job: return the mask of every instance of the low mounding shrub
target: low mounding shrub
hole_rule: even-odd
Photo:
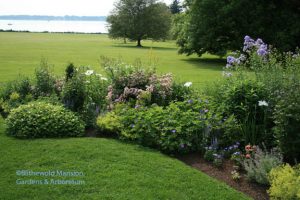
[[[246,158],[242,164],[246,172],[247,178],[258,183],[263,185],[267,185],[269,184],[268,175],[271,170],[276,167],[282,164],[282,155],[278,152],[274,150],[269,153],[270,152],[265,152],[259,148],[257,147],[255,151],[252,154],[250,158]]]
[[[296,166],[293,168],[288,164],[272,169],[269,175],[270,182],[271,186],[268,192],[272,200],[293,200],[300,199],[300,165]]]
[[[100,115],[97,119],[97,126],[98,130],[101,134],[108,135],[119,135],[121,130],[122,130],[122,125],[120,122],[120,117],[113,112],[108,112],[108,113],[104,115]]]
[[[0,113],[5,119],[12,109],[16,108],[20,105],[28,102],[32,100],[31,89],[32,86],[29,79],[26,77],[19,76],[16,80],[5,83],[6,84],[1,85],[0,90]]]
[[[154,105],[150,107],[136,106],[135,108],[131,108],[128,106],[118,107],[115,111],[120,117],[120,121],[123,126],[122,128],[120,138],[134,141],[143,145],[153,147],[168,153],[183,153],[200,150],[203,150],[207,143],[212,132],[219,128],[221,121],[220,117],[215,113],[213,108],[208,99],[190,99],[183,102],[174,102],[165,107]]]
[[[67,110],[61,106],[56,106],[48,103],[42,102],[33,102],[26,105],[22,105],[12,111],[6,120],[7,126],[7,133],[12,136],[20,138],[36,138],[57,137],[80,136],[84,135],[84,123],[76,116],[71,112]]]
[[[1,84],[0,93],[0,99],[1,97],[4,101],[5,100],[9,99],[10,95],[15,92],[19,94],[20,96],[20,98],[24,98],[29,94],[31,93],[31,88],[32,86],[29,78],[21,76],[19,76],[16,80],[5,83],[3,86]]]

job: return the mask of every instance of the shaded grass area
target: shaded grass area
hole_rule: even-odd
[[[172,72],[178,80],[185,81],[192,81],[196,87],[201,88],[205,83],[214,81],[216,78],[221,77],[221,69],[225,64],[225,60],[211,55],[205,55],[200,59],[195,56],[188,57],[177,53],[177,48],[174,41],[161,42],[143,41],[143,48],[136,47],[136,42],[131,42],[124,44],[117,40],[111,40],[104,34],[100,35],[94,34],[70,34],[48,33],[12,33],[0,32],[0,82],[12,80],[19,74],[32,75],[35,68],[39,65],[41,58],[46,58],[48,62],[54,65],[55,72],[62,75],[66,66],[69,62],[73,62],[78,66],[90,66],[94,69],[100,72],[103,70],[100,65],[100,56],[105,56],[115,58],[121,58],[126,62],[132,63],[137,59],[141,59],[145,64],[152,63],[156,63],[158,71],[163,73]]]
[[[5,125],[2,118],[0,121],[0,178],[0,199],[93,199],[181,199],[229,199],[234,200],[249,199],[247,197],[224,184],[215,180],[200,172],[187,166],[178,160],[165,156],[158,152],[135,145],[120,142],[112,139],[94,138],[47,139],[27,140],[20,140],[8,137],[4,133]],[[66,171],[79,171],[84,173],[85,177],[46,177],[34,176],[22,177],[16,175],[16,170],[49,171],[61,170]],[[84,185],[16,185],[16,179],[26,180],[31,179],[39,180],[52,179],[60,179],[69,180],[73,179],[86,181]]]

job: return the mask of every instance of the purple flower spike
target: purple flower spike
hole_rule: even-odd
[[[250,42],[251,41],[251,37],[247,35],[244,37],[244,41],[246,42]]]
[[[236,61],[236,59],[234,57],[230,56],[227,57],[227,62],[229,65],[233,65]]]
[[[258,38],[255,43],[258,45],[261,45],[265,43],[261,40],[263,39]]]
[[[265,49],[261,48],[257,50],[257,54],[260,56],[264,56],[268,53],[267,52]]]

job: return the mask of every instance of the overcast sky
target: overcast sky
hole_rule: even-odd
[[[59,16],[68,15],[89,16],[105,16],[109,14],[113,7],[113,3],[117,0],[0,0],[0,15],[50,15]],[[159,0],[169,4],[173,0]]]

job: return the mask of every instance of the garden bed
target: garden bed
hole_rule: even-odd
[[[231,174],[231,172],[235,169],[233,168],[234,164],[232,161],[228,160],[224,161],[223,166],[222,168],[218,168],[214,166],[210,163],[204,160],[201,155],[195,153],[193,154],[176,156],[178,159],[182,161],[188,165],[201,171],[212,177],[224,182],[235,189],[244,193],[256,200],[265,200],[269,199],[268,195],[266,191],[267,187],[256,184],[257,183],[250,182],[247,180],[244,174],[241,174],[241,179],[237,181],[233,180]]]

